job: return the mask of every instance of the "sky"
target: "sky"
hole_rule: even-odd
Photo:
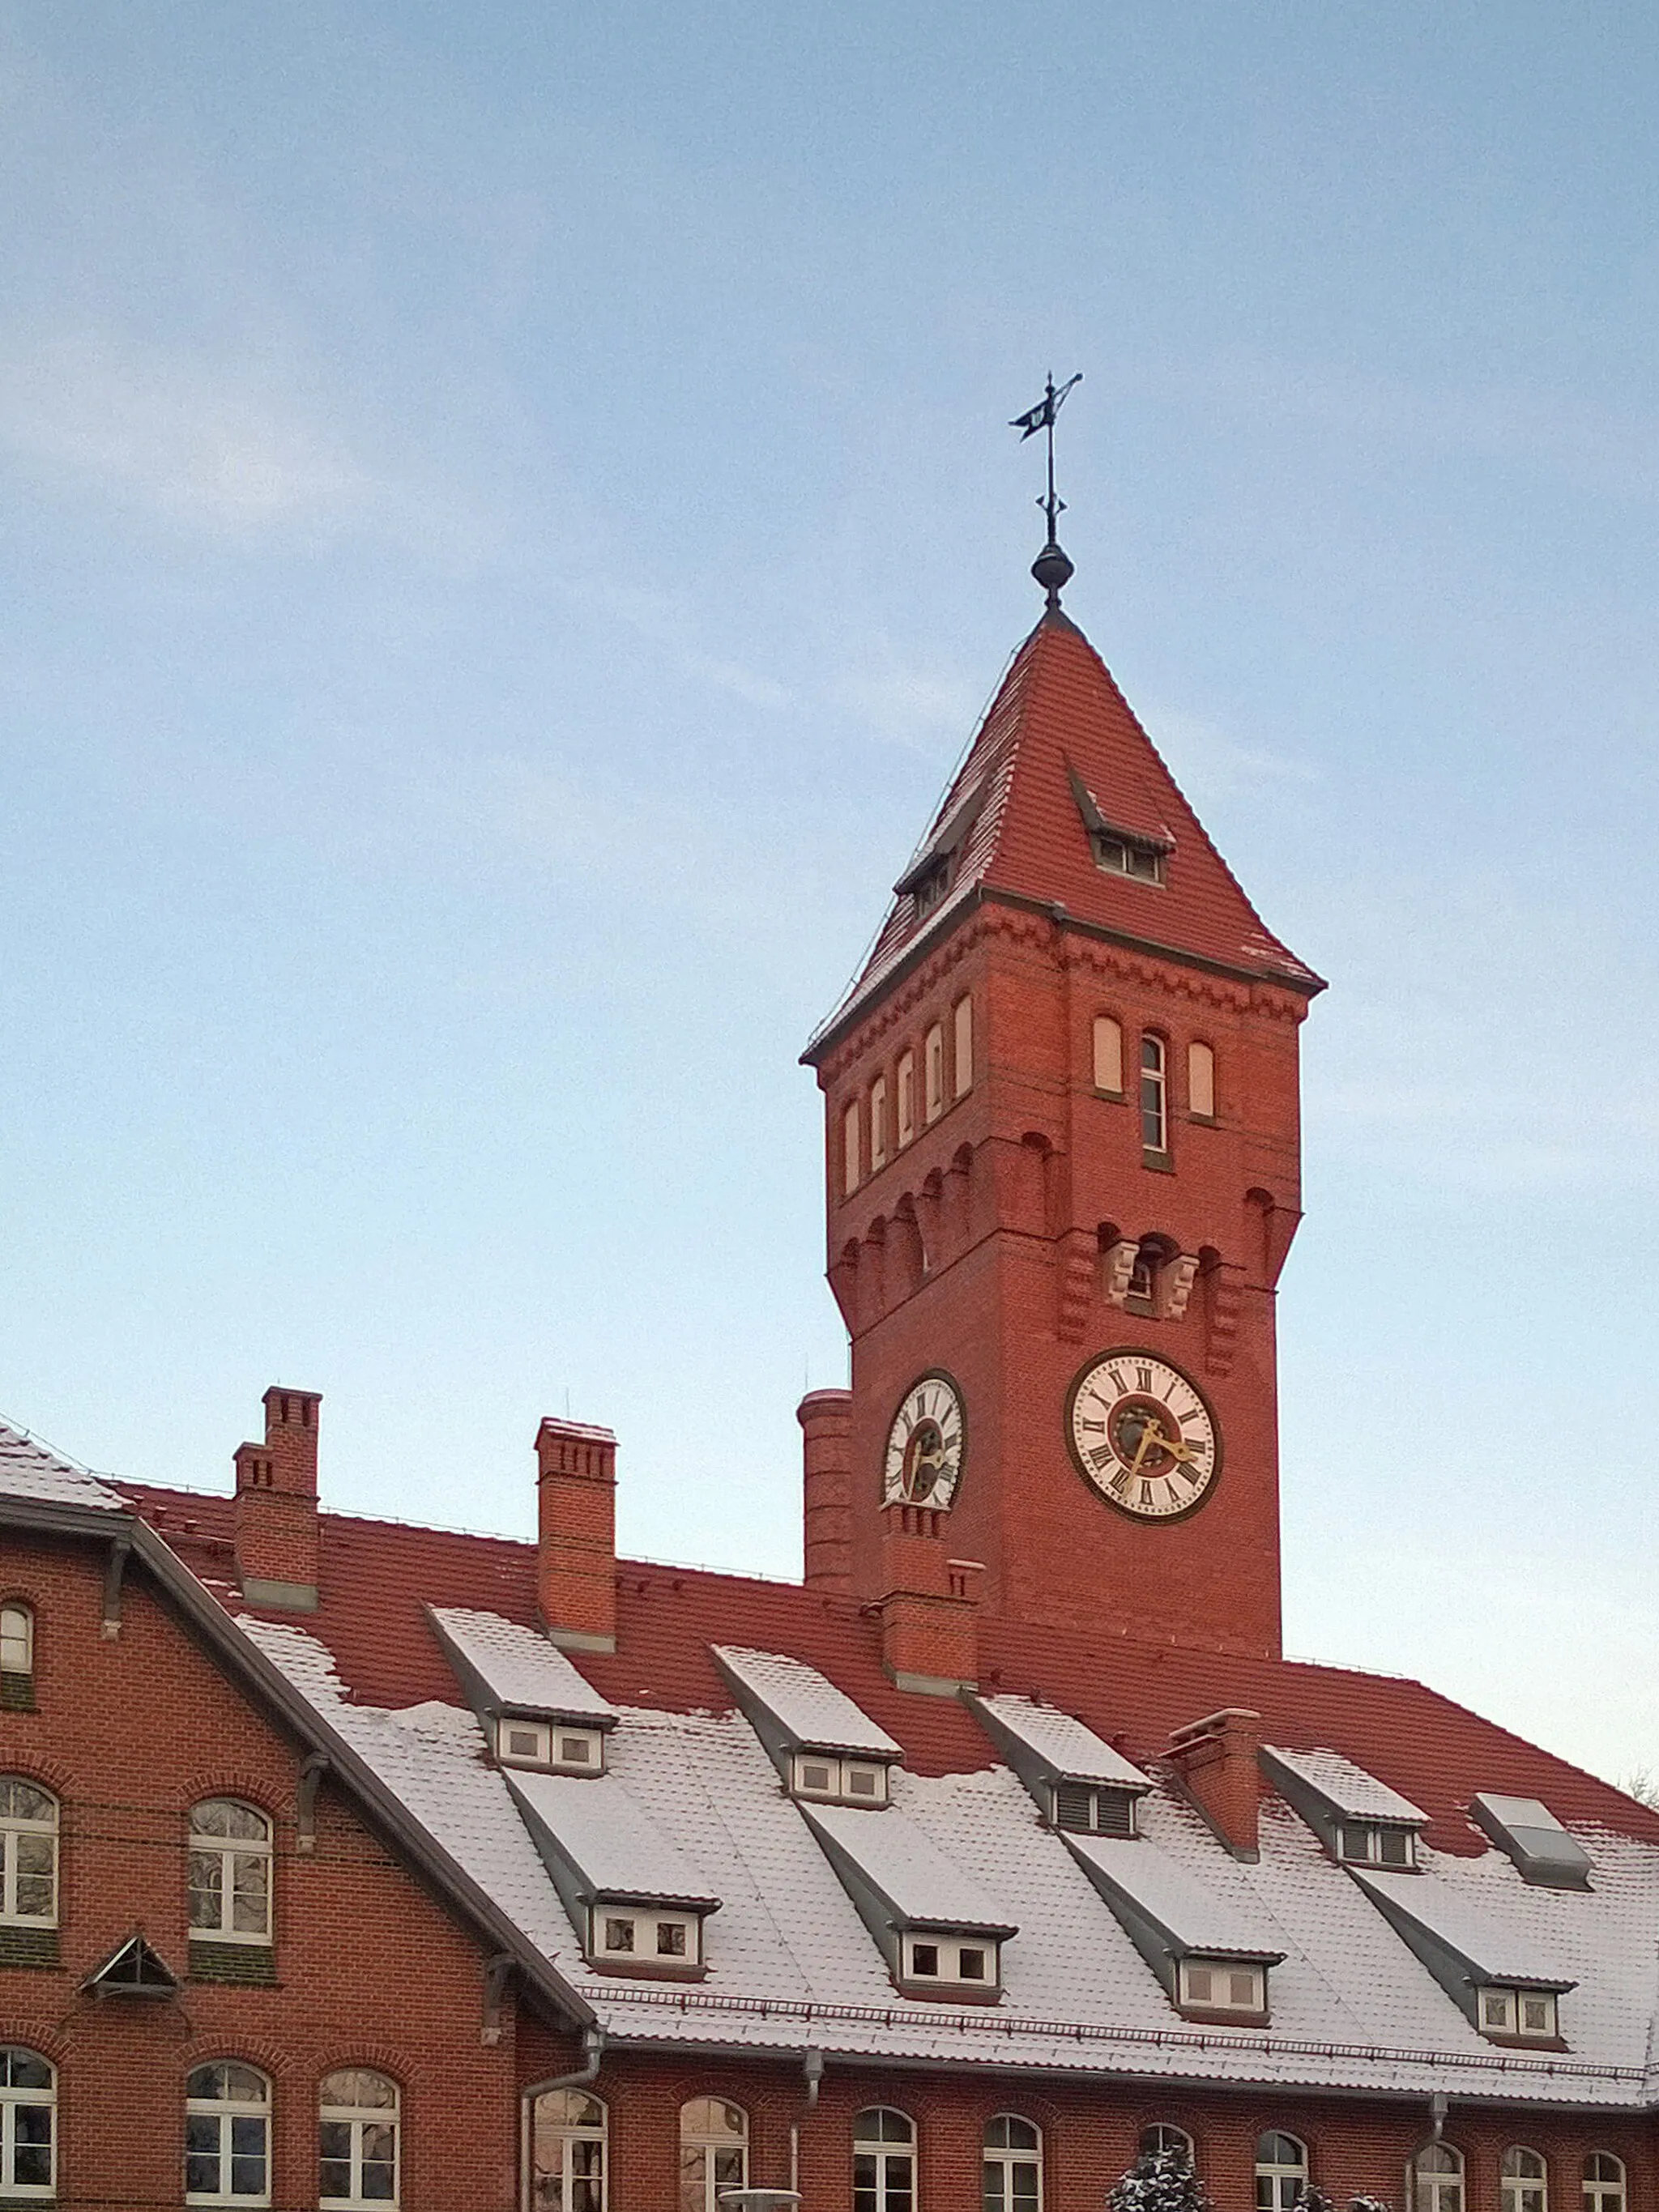
[[[1306,1219],[1280,1289],[1286,1640],[1292,1653],[1414,1675],[1608,1777],[1659,1765],[1659,1623],[1650,1537],[1659,1474],[1659,632],[1656,622],[1658,16],[1638,6],[1072,2],[1024,11],[930,0],[345,5],[14,0],[0,8],[0,1413],[100,1470],[219,1490],[272,1381],[323,1390],[324,1495],[337,1508],[528,1534],[537,1419],[562,1412],[618,1431],[621,1543],[637,1555],[797,1573],[800,1393],[845,1379],[844,1339],[822,1278],[820,1115],[799,1050],[841,990],[1005,662],[1036,615],[1037,453],[1006,427],[1054,372],[1085,375],[1061,422],[1068,598],[1272,927],[1332,982],[1304,1029]]]

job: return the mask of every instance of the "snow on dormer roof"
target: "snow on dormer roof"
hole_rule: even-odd
[[[1078,1780],[1143,1793],[1152,1787],[1149,1778],[1081,1721],[1056,1707],[1019,1696],[999,1695],[988,1697],[969,1696],[967,1702],[985,1723],[993,1740],[1018,1769],[1027,1761],[1045,1771],[1046,1778]]]
[[[902,1759],[902,1747],[818,1670],[802,1662],[774,1653],[719,1645],[711,1647],[717,1663],[763,1741],[780,1739],[788,1748],[832,1751],[885,1762]]]
[[[1431,1874],[1389,1875],[1355,1868],[1347,1870],[1413,1950],[1444,1981],[1449,1966],[1466,1982],[1510,1984],[1564,1993],[1577,1986],[1576,1978],[1560,1976],[1550,1954],[1553,1947],[1530,1916],[1514,1916],[1489,1909]]]
[[[1285,1957],[1285,1938],[1266,1918],[1236,1906],[1153,1844],[1066,1832],[1064,1840],[1131,1936],[1142,1948],[1149,1934],[1176,1956],[1206,1954],[1276,1965]]]
[[[1264,1745],[1259,1758],[1270,1779],[1282,1785],[1293,1804],[1305,1793],[1311,1793],[1331,1815],[1342,1820],[1422,1826],[1429,1816],[1419,1807],[1342,1754],[1328,1749],[1293,1752]]]
[[[907,1926],[945,1929],[1006,1939],[1018,1933],[1002,1903],[992,1898],[902,1812],[890,1808],[877,1813],[828,1805],[801,1806],[802,1814],[825,1848],[826,1854],[849,1887],[872,1892],[896,1921]]]
[[[507,1785],[544,1860],[553,1858],[555,1879],[574,1877],[579,1895],[588,1904],[599,1898],[672,1905],[696,1911],[716,1911],[721,1900],[712,1893],[708,1881],[629,1790],[613,1777],[582,1778],[514,1771],[507,1775]]]
[[[580,1722],[603,1729],[615,1726],[617,1711],[594,1691],[563,1651],[536,1631],[489,1613],[463,1608],[428,1607],[428,1615],[472,1702],[483,1710]]]

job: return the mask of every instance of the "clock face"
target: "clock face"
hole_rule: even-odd
[[[883,1503],[906,1502],[947,1510],[952,1503],[962,1475],[965,1446],[965,1415],[961,1393],[951,1376],[935,1370],[917,1378],[908,1389],[890,1428],[883,1472]]]
[[[1209,1497],[1220,1471],[1221,1440],[1212,1411],[1197,1387],[1181,1371],[1139,1350],[1127,1349],[1104,1354],[1092,1363],[1073,1384],[1066,1407],[1067,1441],[1075,1463],[1087,1483],[1109,1503],[1135,1518],[1167,1521],[1193,1511]]]

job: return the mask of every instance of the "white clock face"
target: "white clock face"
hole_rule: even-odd
[[[1206,1500],[1220,1471],[1220,1437],[1212,1413],[1196,1386],[1182,1372],[1141,1351],[1131,1349],[1105,1353],[1082,1373],[1073,1385],[1066,1409],[1067,1441],[1075,1463],[1086,1481],[1114,1506],[1139,1519],[1167,1520],[1188,1514]]]
[[[961,1395],[953,1380],[941,1372],[932,1372],[918,1377],[908,1389],[890,1428],[884,1467],[883,1503],[907,1502],[946,1510],[951,1505],[961,1478],[965,1449],[965,1415]]]

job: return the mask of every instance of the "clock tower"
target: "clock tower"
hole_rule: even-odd
[[[1022,646],[908,868],[862,973],[806,1050],[826,1099],[829,1279],[852,1339],[851,1391],[836,1411],[845,1506],[834,1569],[821,1578],[874,1601],[888,1595],[896,1527],[941,1541],[990,1615],[1269,1656],[1280,1650],[1274,1290],[1300,1215],[1297,1033],[1320,980],[1263,926],[1092,647],[1059,605],[1071,565],[1052,540],[1034,568],[1048,605]]]

